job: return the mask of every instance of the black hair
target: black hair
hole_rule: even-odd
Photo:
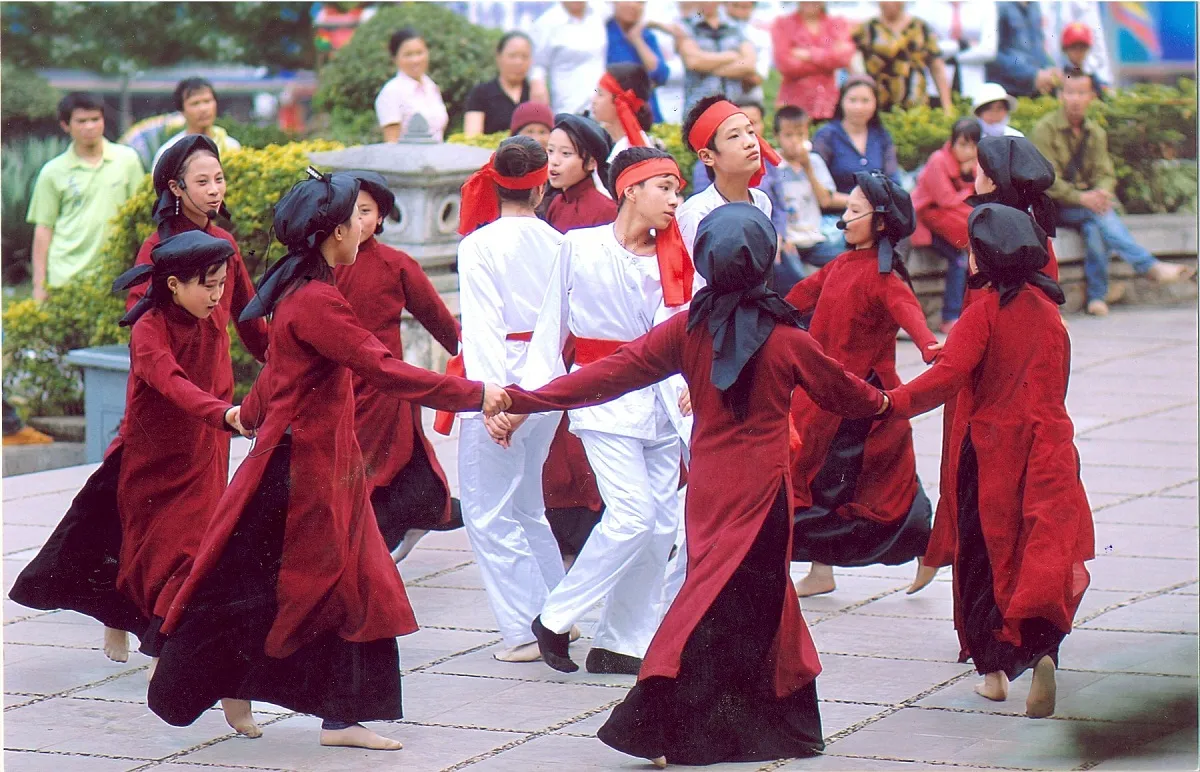
[[[743,109],[750,108],[754,108],[758,110],[761,116],[766,117],[766,111],[761,101],[752,98],[744,97],[734,101],[736,106]]]
[[[607,67],[607,73],[617,80],[622,89],[633,91],[637,97],[645,103],[637,113],[637,119],[643,131],[649,131],[653,125],[653,114],[650,105],[650,100],[652,96],[652,84],[646,69],[639,64],[631,63],[618,63]]]
[[[546,166],[548,159],[546,151],[537,140],[527,136],[519,135],[503,140],[498,147],[493,163],[498,173],[507,177],[520,177]],[[500,200],[526,203],[532,200],[534,189],[511,189],[496,185]]]
[[[495,51],[497,55],[501,54],[509,42],[515,39],[522,39],[529,43],[532,49],[533,43],[531,37],[524,32],[518,30],[515,30],[504,33],[498,41]],[[393,57],[396,55],[393,52]]]
[[[409,40],[416,38],[424,39],[416,30],[410,27],[404,27],[394,32],[390,37],[388,47],[391,59],[394,59],[403,44]]]
[[[778,108],[775,114],[773,122],[773,128],[776,135],[780,134],[782,122],[787,122],[806,123],[810,122],[810,116],[803,108],[795,105],[786,105]]]
[[[1095,79],[1094,75],[1078,67],[1072,66],[1064,69],[1064,85],[1066,79],[1077,78],[1088,78],[1090,84],[1095,88]]]
[[[155,274],[151,280],[155,287],[153,293],[157,305],[164,305],[172,301],[172,294],[167,285],[167,281],[170,276],[174,276],[182,283],[187,283],[195,279],[206,280],[221,266],[228,263],[230,257],[220,257],[187,269],[167,274]]]
[[[103,115],[104,109],[104,103],[99,97],[91,93],[83,92],[70,92],[59,101],[57,109],[59,122],[69,124],[74,110],[100,111]]]
[[[206,148],[198,147],[188,154],[180,164],[175,179],[176,182],[182,186],[186,173],[193,159],[206,156],[214,158],[220,163],[219,157]]]
[[[211,82],[204,78],[198,77],[192,77],[181,80],[176,86],[173,93],[174,97],[175,106],[177,110],[182,111],[185,101],[194,94],[204,90],[209,90],[212,94],[215,101],[218,98]]]
[[[689,110],[684,120],[681,130],[682,137],[686,145],[693,153],[697,153],[699,149],[692,146],[689,137],[692,129],[699,118],[708,108],[720,101],[727,101],[723,95],[717,94],[712,94],[701,99]],[[715,135],[709,141],[706,148],[715,152]]]
[[[654,158],[673,158],[670,154],[665,151],[649,146],[634,146],[627,149],[618,154],[611,164],[607,181],[607,186],[613,198],[620,207],[624,200],[622,192],[616,189],[617,180],[624,171],[635,164]]]
[[[576,153],[580,158],[585,173],[589,163],[594,161],[596,165],[596,173],[601,181],[607,181],[610,168],[607,157],[599,157],[593,156],[587,144],[569,124],[562,123],[551,128],[553,130],[561,130],[567,135]]]
[[[974,117],[964,117],[956,121],[953,125],[950,140],[953,145],[959,138],[964,138],[976,144],[981,140],[982,134],[981,126],[979,120]]]
[[[844,116],[842,104],[846,95],[850,89],[861,86],[869,88],[876,100],[875,112],[868,121],[868,126],[882,128],[882,123],[880,117],[879,100],[875,85],[872,81],[863,76],[850,76],[843,84],[840,89],[832,120],[841,121]]]

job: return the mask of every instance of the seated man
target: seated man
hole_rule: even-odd
[[[1104,317],[1108,312],[1108,260],[1113,252],[1131,264],[1137,273],[1162,283],[1187,279],[1192,272],[1184,266],[1160,262],[1134,240],[1114,210],[1116,178],[1105,131],[1094,121],[1086,117],[1087,108],[1096,95],[1091,75],[1077,69],[1068,70],[1061,93],[1062,108],[1043,117],[1033,129],[1031,139],[1054,166],[1057,179],[1046,193],[1058,203],[1058,224],[1080,229],[1086,244],[1085,266],[1087,313]]]

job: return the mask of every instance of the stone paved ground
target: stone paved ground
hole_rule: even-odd
[[[1058,713],[1046,721],[1021,717],[1029,677],[1014,682],[1007,704],[988,703],[972,694],[972,669],[958,663],[946,575],[918,596],[904,596],[912,566],[840,571],[838,592],[802,604],[826,668],[818,683],[828,748],[823,758],[769,764],[729,765],[729,769],[831,770],[956,769],[1195,769],[1197,765],[1197,341],[1195,308],[1123,310],[1106,319],[1070,318],[1075,353],[1070,402],[1096,522],[1097,545],[1092,584],[1062,652]],[[215,710],[184,730],[162,724],[144,705],[146,659],[136,654],[126,666],[110,663],[99,651],[100,629],[93,621],[68,612],[40,613],[4,601],[4,762],[8,770],[200,772],[205,769],[280,770],[560,770],[647,769],[646,764],[608,750],[593,735],[633,679],[557,674],[541,664],[505,665],[490,658],[498,639],[465,536],[461,532],[431,535],[401,567],[423,630],[400,640],[407,720],[378,727],[407,744],[397,755],[322,748],[316,744],[317,719],[259,705],[266,735],[255,741],[232,737]],[[93,467],[79,467],[4,480],[3,569],[5,591],[46,538]],[[941,421],[935,413],[915,422],[919,465],[929,487],[936,481]],[[900,344],[905,378],[921,370],[912,345]],[[452,441],[439,454],[453,460]]]

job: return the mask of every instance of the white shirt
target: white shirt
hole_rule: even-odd
[[[589,5],[582,19],[577,19],[567,13],[561,4],[556,4],[537,19],[532,31],[534,57],[530,80],[540,80],[548,84],[553,112],[581,114],[589,107],[596,87],[605,70],[607,39],[605,20],[598,10]]]
[[[636,255],[624,249],[616,239],[613,224],[568,231],[558,253],[555,282],[549,283],[530,347],[531,353],[520,385],[527,389],[538,388],[564,371],[561,353],[569,332],[579,338],[630,342],[642,336],[653,326],[688,308],[687,304],[669,309],[664,304],[657,257]],[[600,406],[568,411],[572,432],[595,431],[649,441],[664,439],[657,430],[665,418],[686,443],[690,440],[691,418],[680,415],[678,397],[685,385],[682,377],[677,375],[652,386],[634,391]],[[695,290],[704,283],[698,275]]]
[[[522,381],[530,344],[524,341],[506,340],[507,334],[532,332],[538,320],[540,306],[547,287],[554,284],[556,262],[563,235],[540,219],[532,217],[503,217],[466,236],[458,246],[458,262],[462,332],[461,348],[467,379],[503,385]],[[463,418],[478,417],[478,413],[463,414]]]
[[[611,164],[620,153],[631,146],[627,136],[623,136],[615,142],[612,150],[606,161]],[[651,147],[657,146],[647,133],[643,131],[641,134],[644,142],[644,146]]]
[[[997,9],[994,0],[958,0],[959,16],[963,38],[971,45],[965,50],[960,49],[959,40],[949,37],[953,21],[953,4],[947,0],[919,0],[910,6],[910,15],[925,20],[937,35],[938,43],[946,59],[957,57],[960,72],[961,92],[966,95],[972,94],[985,82],[984,65],[996,58],[998,47]],[[932,97],[937,95],[935,80],[931,77],[927,80],[928,92]],[[954,72],[952,66],[947,65],[949,79],[953,82]]]
[[[418,81],[403,73],[399,73],[382,87],[375,101],[375,109],[380,127],[396,124],[406,128],[409,120],[416,114],[423,115],[435,140],[442,141],[448,122],[448,114],[438,86],[426,74]]]
[[[694,255],[694,244],[699,224],[704,217],[723,204],[728,203],[720,193],[715,183],[685,201],[676,211],[676,218],[689,253]],[[749,189],[753,205],[770,217],[772,213],[772,205],[765,191],[753,187]]]

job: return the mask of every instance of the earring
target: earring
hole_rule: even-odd
[[[181,212],[181,201],[177,196],[175,203],[175,210],[174,212],[175,216],[179,216]]]

